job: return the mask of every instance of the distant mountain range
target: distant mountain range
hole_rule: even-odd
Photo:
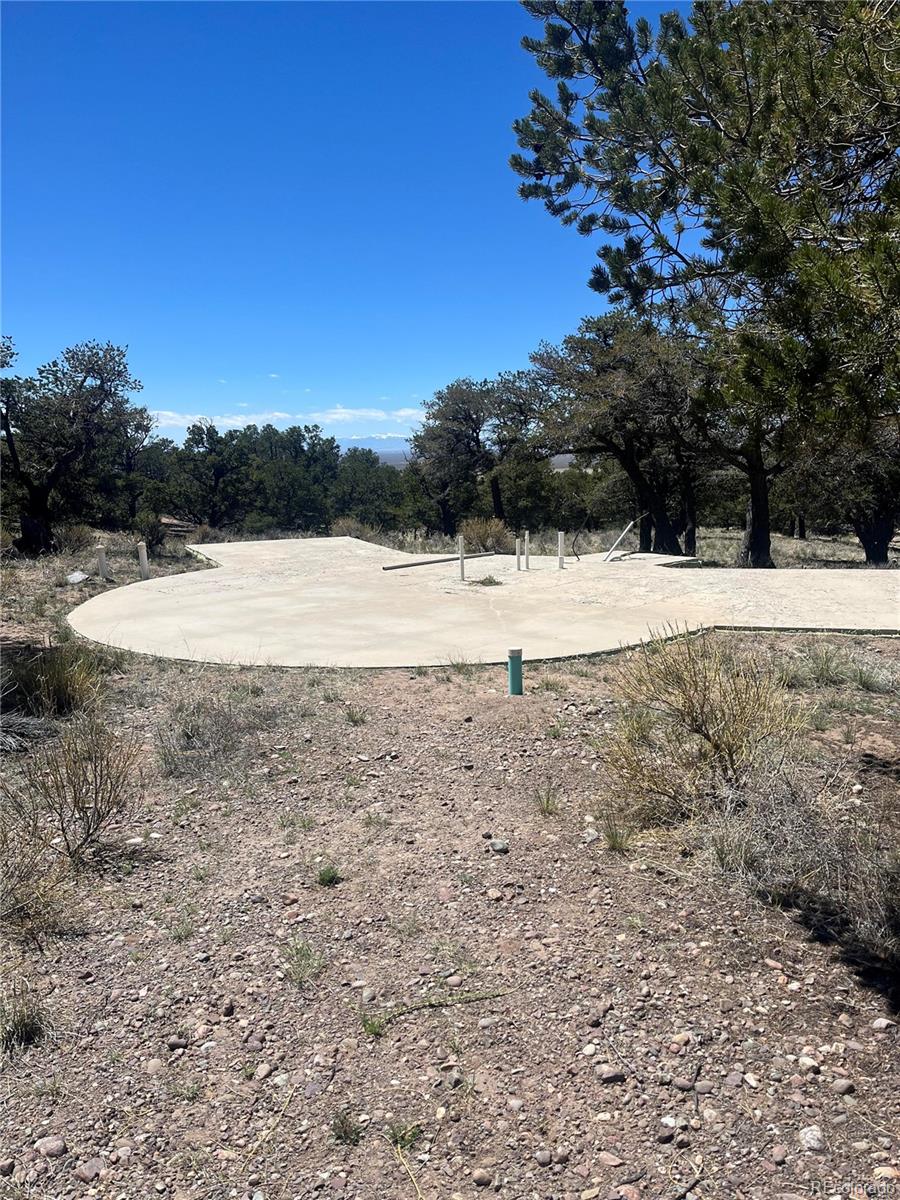
[[[357,447],[375,451],[383,463],[399,468],[403,467],[409,458],[411,451],[408,439],[398,436],[389,438],[363,438],[347,440],[339,439],[342,451]],[[564,470],[572,461],[572,455],[557,455],[552,460],[553,470]]]
[[[410,447],[408,439],[399,435],[388,438],[363,437],[356,439],[338,439],[343,452],[353,448],[369,449],[375,451],[383,463],[402,469],[410,454]]]

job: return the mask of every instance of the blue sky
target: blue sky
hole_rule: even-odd
[[[519,44],[522,34],[540,29],[518,4],[505,2],[246,3],[6,3],[3,8],[3,327],[19,345],[18,370],[25,374],[66,346],[89,338],[129,345],[132,370],[145,384],[139,400],[159,415],[159,434],[181,439],[187,421],[206,415],[224,426],[317,422],[340,438],[390,439],[414,429],[423,399],[458,375],[486,376],[527,365],[527,353],[543,339],[558,340],[604,302],[586,286],[596,247],[549,216],[540,204],[520,201],[507,159],[515,147],[510,123],[529,109],[528,89],[548,84]],[[645,4],[640,9],[652,18],[661,5]]]

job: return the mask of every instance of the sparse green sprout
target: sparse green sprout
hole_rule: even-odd
[[[343,1109],[334,1116],[332,1123],[332,1132],[336,1142],[346,1145],[355,1146],[359,1144],[363,1133],[363,1128],[348,1109]]]
[[[603,811],[602,820],[602,833],[608,850],[619,853],[625,853],[630,847],[632,831],[623,821],[620,814],[612,808],[608,807]]]
[[[367,717],[365,710],[351,703],[346,705],[345,712],[346,721],[354,726],[359,726],[365,724]]]
[[[541,815],[546,817],[556,815],[560,806],[559,802],[560,790],[558,785],[552,781],[538,786],[535,791],[534,796],[536,806]]]
[[[421,1126],[417,1124],[404,1125],[395,1121],[387,1126],[385,1134],[390,1144],[400,1150],[406,1151],[411,1149],[422,1136],[423,1130]]]
[[[554,740],[558,740],[562,737],[563,728],[562,724],[558,722],[555,722],[548,727],[547,732],[548,737]]]
[[[7,990],[0,992],[0,1056],[10,1057],[17,1052],[39,1042],[49,1028],[48,1018],[39,1001],[28,984],[21,980]]]
[[[390,1022],[390,1013],[378,1015],[369,1013],[361,1013],[361,1020],[362,1028],[367,1035],[374,1037],[381,1037],[385,1029]]]
[[[325,887],[333,887],[342,881],[343,878],[337,868],[332,863],[325,863],[319,870],[317,876],[317,881],[320,886]]]
[[[287,945],[283,954],[283,969],[286,977],[299,987],[303,988],[320,974],[324,968],[326,961],[323,955],[316,951],[308,941],[294,937]]]
[[[472,585],[477,586],[489,587],[502,586],[502,581],[492,575],[488,575],[478,579],[471,581]]]

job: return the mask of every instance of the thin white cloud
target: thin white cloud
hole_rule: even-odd
[[[324,411],[309,414],[309,419],[328,425],[345,424],[359,421],[392,422],[403,424],[419,421],[423,415],[421,408],[405,407],[389,411],[381,408],[367,407],[352,408],[336,405]]]
[[[290,419],[291,414],[279,411],[265,411],[256,413],[224,414],[213,415],[192,413],[184,413],[168,410],[153,410],[151,414],[160,428],[176,428],[187,427],[200,421],[209,420],[215,427],[240,428],[250,424],[261,424]]]
[[[351,435],[345,440],[352,441],[385,440],[393,440],[408,441],[406,435],[397,433],[384,433],[378,432],[373,434],[363,435]]]
[[[338,424],[351,422],[359,420],[366,420],[383,421],[388,419],[388,414],[383,409],[369,408],[346,408],[340,405],[336,405],[329,409],[322,412],[310,413],[310,419],[327,424]]]
[[[221,378],[216,381],[220,384],[227,384],[227,380]]]
[[[271,379],[279,379],[280,375],[277,373],[269,373],[268,377]]]
[[[158,426],[162,428],[170,428],[185,427],[204,419],[203,414],[188,414],[167,410],[152,410],[151,414],[155,419]]]

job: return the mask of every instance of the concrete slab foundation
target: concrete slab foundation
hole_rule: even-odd
[[[383,571],[381,567],[420,558],[347,537],[214,544],[190,548],[220,564],[216,569],[153,579],[105,592],[72,611],[68,623],[82,636],[119,648],[170,658],[251,665],[371,667],[434,666],[462,658],[475,662],[505,662],[509,647],[522,647],[525,660],[589,654],[632,644],[669,625],[691,628],[714,626],[900,632],[900,573],[888,570],[839,569],[754,571],[690,568],[679,559],[634,555],[603,562],[601,554],[568,559],[560,572],[556,557],[530,556],[530,571],[517,571],[514,554],[468,562],[466,583],[453,562],[412,570]],[[503,586],[482,586],[476,581],[491,574]]]

